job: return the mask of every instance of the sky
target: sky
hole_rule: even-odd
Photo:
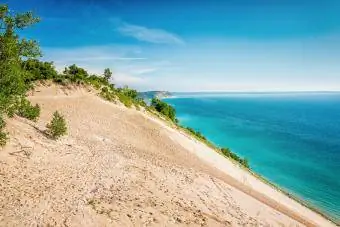
[[[41,22],[30,29],[20,32],[23,36],[36,40],[40,43],[44,55],[42,60],[53,61],[59,70],[74,63],[93,73],[102,74],[105,67],[113,70],[113,82],[119,86],[127,85],[139,90],[200,91],[340,91],[340,0],[334,0],[186,0],[161,1],[157,0],[48,0],[4,0],[13,12],[22,12],[31,10],[41,17]]]

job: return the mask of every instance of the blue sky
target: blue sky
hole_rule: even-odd
[[[57,68],[61,69],[66,65],[75,63],[95,73],[100,73],[108,66],[114,71],[114,83],[121,85],[126,84],[140,90],[203,91],[283,91],[340,90],[340,0],[252,0],[166,1],[80,0],[26,0],[7,0],[12,11],[22,11],[33,10],[42,18],[42,22],[30,29],[23,32],[24,36],[38,40],[43,49],[45,60],[54,61]]]

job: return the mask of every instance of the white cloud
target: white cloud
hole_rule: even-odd
[[[127,85],[132,86],[137,86],[144,82],[144,79],[137,76],[134,76],[127,73],[116,73],[115,75],[114,73],[114,78],[113,82],[121,86]]]
[[[184,41],[178,36],[174,34],[164,30],[158,29],[154,29],[136,25],[130,24],[124,22],[119,24],[117,30],[117,31],[121,33],[123,35],[132,37],[141,41],[142,41],[159,44],[172,44],[183,45]]]

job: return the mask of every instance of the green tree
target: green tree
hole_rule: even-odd
[[[104,71],[104,78],[108,81],[111,79],[112,75],[112,71],[108,68],[107,67]]]
[[[70,66],[65,68],[64,72],[63,72],[65,76],[73,82],[82,82],[86,80],[89,76],[88,72],[84,69],[73,64],[73,65]]]
[[[165,102],[164,102],[157,98],[153,98],[151,102],[151,106],[153,107],[160,113],[167,117],[174,122],[178,122],[176,120],[176,112],[174,108]]]
[[[38,22],[39,18],[35,17],[31,12],[15,14],[12,14],[9,10],[7,5],[0,5],[0,103],[0,108],[6,109],[18,95],[24,95],[27,89],[27,85],[25,83],[25,72],[21,66],[21,62],[23,58],[34,58],[42,55],[36,42],[32,40],[20,39],[17,33],[19,29],[20,31]]]
[[[21,63],[23,69],[26,71],[25,82],[27,82],[39,80],[54,79],[58,77],[58,73],[55,68],[53,64],[53,62],[43,62],[36,59],[27,59]]]

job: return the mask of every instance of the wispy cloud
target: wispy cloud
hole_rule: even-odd
[[[161,44],[170,44],[183,45],[185,42],[178,36],[174,34],[167,31],[161,29],[157,29],[149,28],[137,25],[130,24],[125,22],[123,22],[118,25],[117,30],[120,33],[125,36],[133,37],[134,38],[138,40],[152,43]]]

